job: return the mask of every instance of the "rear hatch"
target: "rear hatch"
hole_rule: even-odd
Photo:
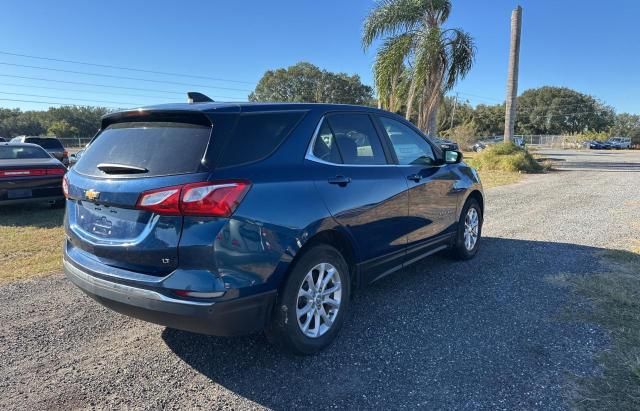
[[[195,112],[183,115],[119,118],[118,122],[109,124],[108,119],[103,122],[103,129],[68,174],[68,196],[66,230],[72,245],[102,263],[116,267],[152,275],[166,275],[178,267],[178,247],[184,218],[179,215],[162,215],[136,207],[142,192],[206,180],[210,173],[206,158],[212,127],[210,121],[203,114]]]

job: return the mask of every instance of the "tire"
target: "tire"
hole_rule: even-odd
[[[460,215],[456,238],[450,254],[455,258],[461,260],[467,260],[473,258],[477,253],[480,243],[483,219],[482,210],[477,200],[470,198],[466,202]],[[471,210],[475,210],[477,217],[477,237],[471,248],[470,248],[465,236],[466,225],[467,221],[466,220],[469,213],[474,214]]]
[[[271,321],[265,332],[269,340],[285,350],[298,355],[309,355],[314,354],[331,344],[339,332],[343,324],[350,300],[351,290],[351,280],[348,266],[339,251],[329,245],[321,244],[308,249],[295,263],[278,298]],[[335,290],[325,297],[317,291],[316,284],[320,271],[324,271],[323,278],[330,278],[323,290]],[[310,308],[309,312],[298,317],[298,309],[301,313]],[[310,274],[314,287],[309,283]],[[331,268],[336,269],[330,276]],[[340,302],[336,310],[336,301]],[[308,329],[303,330],[306,323]]]

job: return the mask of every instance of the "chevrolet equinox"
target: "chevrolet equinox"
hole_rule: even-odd
[[[67,277],[92,298],[117,312],[177,329],[220,336],[230,336],[265,331],[271,342],[298,354],[313,354],[332,342],[346,320],[353,291],[444,249],[458,259],[471,259],[478,250],[483,219],[483,191],[476,171],[462,162],[461,152],[445,150],[402,117],[369,107],[330,104],[240,103],[197,102],[156,106],[107,114],[102,120],[101,128],[75,166],[66,174],[62,186],[66,197],[64,267]]]

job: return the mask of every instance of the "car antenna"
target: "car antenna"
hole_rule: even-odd
[[[204,94],[197,92],[187,92],[188,99],[188,103],[195,103],[210,102],[214,102],[214,100]]]

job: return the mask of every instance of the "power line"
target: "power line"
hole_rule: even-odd
[[[9,95],[13,95],[27,97],[51,98],[56,99],[63,99],[75,101],[91,102],[96,103],[121,104],[131,106],[141,106],[145,104],[139,104],[141,103],[120,102],[104,100],[99,100],[76,98],[72,98],[51,96],[34,94],[13,93],[7,92],[1,92],[0,90],[0,94]]]
[[[86,62],[37,56],[0,51],[0,54],[42,60],[85,65],[90,66],[123,70],[145,73],[184,77],[205,79],[209,80],[243,84],[256,84],[253,82],[227,79],[205,76],[180,73],[159,71],[111,65]]]
[[[69,106],[76,106],[79,104],[69,103],[55,102],[51,102],[32,100],[14,99],[0,98],[0,101],[4,101],[19,102],[25,103],[46,104],[50,105]],[[102,106],[102,107],[116,109],[122,109],[123,107],[106,106]]]
[[[253,90],[246,89],[232,88],[198,84],[194,84],[163,80],[145,79],[141,78],[124,76],[112,75],[100,73],[95,73],[71,70],[47,67],[27,65],[14,63],[0,62],[0,65],[34,69],[76,74],[87,75],[91,76],[112,78],[155,83],[162,84],[169,84],[210,89],[215,89],[235,91],[251,92]]]
[[[0,83],[1,86],[19,87],[23,87],[35,89],[66,91],[85,93],[104,94],[132,97],[141,97],[145,98],[158,99],[163,97],[140,94],[118,93],[103,91],[96,91],[86,90],[72,89],[56,87],[50,87],[44,86],[23,84],[9,83]],[[217,96],[211,96],[217,99],[221,98],[226,99],[235,99],[235,97],[223,96]],[[178,93],[181,94],[186,94],[184,93]]]
[[[21,76],[16,75],[0,74],[0,77],[4,77],[24,79],[58,83],[81,85],[91,86],[98,87],[114,89],[120,89],[140,91],[151,92],[180,95],[184,96],[187,93],[179,91],[173,91],[157,90],[153,89],[132,87],[120,86],[108,85],[95,83],[81,82],[62,80],[57,80],[37,77]]]

